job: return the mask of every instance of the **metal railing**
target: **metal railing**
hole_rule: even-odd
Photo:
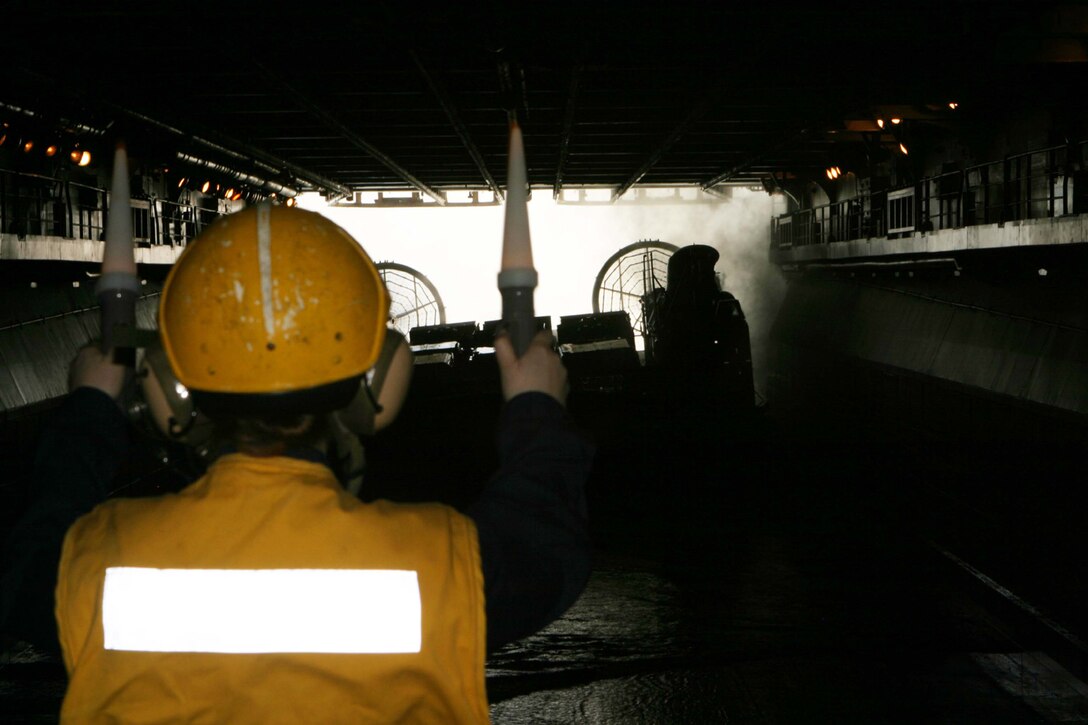
[[[109,194],[107,190],[71,181],[35,174],[0,170],[0,233],[13,234],[21,238],[28,236],[45,236],[98,241],[103,239],[108,212]],[[216,197],[204,197],[204,204],[216,206],[212,209],[200,203],[181,203],[159,198],[131,198],[133,236],[136,243],[142,246],[164,245],[184,246],[223,213]]]
[[[772,220],[773,243],[781,249],[812,244],[880,237],[906,236],[914,233],[1029,219],[1049,218],[1088,212],[1088,141],[1074,144],[1050,147],[1009,156],[997,161],[950,170],[921,180],[914,185],[871,192],[851,199],[792,212]]]

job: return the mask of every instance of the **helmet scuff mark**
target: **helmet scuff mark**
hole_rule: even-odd
[[[275,336],[275,323],[273,305],[273,286],[271,270],[271,235],[270,220],[271,204],[263,203],[257,206],[257,226],[258,258],[261,283],[262,304],[263,308],[265,330],[269,338]]]

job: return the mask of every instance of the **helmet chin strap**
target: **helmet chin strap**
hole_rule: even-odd
[[[361,386],[365,393],[371,405],[375,416],[383,411],[384,409],[377,399],[371,385],[368,381],[365,375],[361,382]]]
[[[330,416],[330,438],[323,447],[330,466],[343,487],[353,495],[359,496],[364,481],[365,469],[365,449],[358,435],[347,429],[341,421],[338,415],[334,414]]]
[[[376,431],[376,417],[385,409],[380,402],[384,386],[399,346],[405,342],[404,337],[394,329],[388,329],[376,365],[360,380],[359,391],[349,405],[331,415],[331,438],[326,452],[333,470],[347,491],[358,497],[362,488],[365,472],[365,449],[360,439],[360,435],[373,435]]]

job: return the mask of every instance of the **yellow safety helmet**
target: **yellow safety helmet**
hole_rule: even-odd
[[[284,409],[276,403],[301,397],[305,409],[306,391],[339,386],[342,396],[357,389],[356,379],[374,365],[383,347],[390,298],[379,273],[360,245],[340,227],[317,213],[263,203],[217,220],[188,246],[170,272],[161,295],[160,330],[165,353],[179,381],[189,389],[218,400],[222,409],[257,395],[270,396],[268,411]]]

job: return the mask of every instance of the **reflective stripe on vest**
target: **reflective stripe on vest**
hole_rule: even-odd
[[[252,653],[417,653],[421,650],[422,608],[417,572],[404,570],[295,569],[236,570],[232,569],[169,569],[114,567],[106,569],[102,611],[105,649],[152,652]]]

